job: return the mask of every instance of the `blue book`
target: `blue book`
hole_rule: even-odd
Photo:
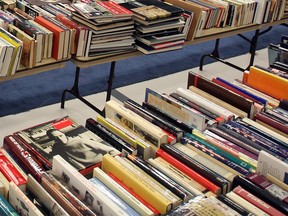
[[[252,98],[257,102],[264,105],[264,107],[266,107],[268,103],[268,101],[267,100],[260,97],[246,90],[231,83],[230,82],[219,77],[216,78],[216,79],[237,90],[242,92],[244,94],[251,98]]]
[[[18,216],[19,214],[17,212],[7,200],[0,194],[0,215],[3,216]]]
[[[124,201],[117,195],[104,184],[98,179],[95,177],[94,177],[89,180],[93,185],[94,185],[97,190],[101,190],[110,200],[116,204],[125,211],[128,215],[135,216],[141,216],[132,208]]]

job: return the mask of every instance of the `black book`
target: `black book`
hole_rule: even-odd
[[[222,194],[226,194],[228,191],[230,187],[230,185],[229,181],[213,171],[208,168],[204,165],[195,160],[181,151],[176,148],[172,145],[164,144],[162,144],[160,148],[177,159],[191,168],[204,177],[208,179],[215,184],[221,188]]]
[[[138,157],[132,156],[133,155],[129,155],[126,157],[130,160],[141,169],[156,180],[163,185],[177,196],[183,200],[185,202],[189,200],[195,196],[192,194],[180,185],[173,180],[168,177],[144,160]]]
[[[288,215],[288,205],[285,203],[278,201],[278,200],[273,198],[268,192],[261,188],[256,185],[244,177],[242,176],[236,176],[234,179],[232,186],[233,189],[239,185],[259,198],[265,202],[266,202],[283,213],[287,215]]]
[[[169,122],[150,112],[139,104],[134,101],[130,99],[128,99],[128,100],[124,102],[124,106],[127,108],[132,110],[139,115],[152,123],[158,126],[164,130],[170,133],[176,137],[178,141],[182,136],[183,138],[184,131],[178,127],[177,127]]]
[[[167,114],[161,110],[155,107],[150,105],[145,102],[143,102],[142,105],[145,109],[160,117],[161,118],[162,118],[174,125],[178,127],[184,131],[190,133],[192,132],[194,128],[191,126],[182,122],[179,120]]]
[[[92,118],[88,118],[86,121],[85,127],[100,137],[122,153],[122,154],[126,155],[128,154],[137,155],[137,149],[136,149],[132,146],[110,131],[93,119]]]
[[[288,111],[288,100],[282,99],[279,104],[279,107],[287,111]]]
[[[253,214],[249,212],[241,206],[236,203],[232,200],[224,195],[221,195],[216,198],[218,199],[225,204],[230,207],[234,210],[236,211],[243,216],[249,216]]]

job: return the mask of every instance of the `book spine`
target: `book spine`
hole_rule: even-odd
[[[277,129],[278,130],[287,135],[288,133],[288,127],[284,125],[280,122],[272,118],[263,112],[259,112],[255,115],[256,123],[258,119],[259,120],[272,127],[273,128]]]
[[[3,144],[3,148],[15,158],[15,160],[21,164],[21,166],[25,171],[26,172],[31,174],[35,178],[39,181],[40,181],[41,175],[46,172],[45,171],[45,170],[40,162],[31,155],[29,149],[18,139],[12,136],[5,136]]]
[[[7,215],[12,216],[18,216],[19,214],[17,212],[7,200],[8,199],[5,199],[3,195],[0,195],[0,214],[4,216],[6,215],[9,216]]]
[[[268,192],[261,188],[256,185],[244,177],[242,176],[236,176],[234,179],[232,187],[234,188],[238,186],[239,185],[243,188],[248,191],[253,191],[253,194],[265,202],[269,204],[273,207],[277,209],[283,213],[287,215],[288,213],[288,205],[284,203],[280,202],[276,199],[271,199],[271,195]]]
[[[283,158],[287,158],[288,156],[288,150],[279,145],[276,144],[255,133],[254,133],[250,130],[233,121],[222,125],[224,127],[237,133],[241,136],[246,136],[244,137],[252,141],[256,144],[266,149]]]
[[[137,177],[137,175],[133,172],[129,172],[129,170],[119,163],[116,159],[111,156],[111,157],[107,154],[103,156],[102,167],[101,167],[103,171],[107,173],[111,173],[114,175],[121,181],[129,187],[131,187],[137,194],[141,194],[144,199],[154,208],[162,214],[165,214],[172,209],[172,203],[162,196],[161,196],[145,181],[141,178]]]
[[[236,211],[241,215],[246,216],[252,216],[252,213],[251,213],[241,206],[234,202],[230,199],[224,195],[221,195],[216,198],[218,199],[222,202],[230,207]]]
[[[136,149],[132,146],[124,141],[119,137],[108,130],[100,124],[93,119],[91,118],[90,118],[86,120],[86,122],[85,127],[90,130],[97,135],[110,144],[115,148],[124,154],[124,155],[129,154],[137,155],[137,149]]]
[[[171,179],[170,179],[165,175],[161,172],[156,169],[148,163],[145,161],[137,157],[130,155],[129,155],[126,157],[145,172],[155,179],[163,185],[170,190],[184,201],[184,202],[187,201],[193,197],[193,195],[181,186]]]
[[[167,161],[180,170],[186,174],[190,177],[195,180],[206,188],[216,194],[220,194],[221,192],[221,188],[209,180],[192,169],[183,163],[181,162],[173,156],[169,154],[162,149],[158,149],[155,156],[160,157]]]
[[[135,192],[132,188],[123,183],[123,181],[122,181],[110,172],[106,174],[110,176],[108,177],[110,177],[122,187],[128,192],[139,200],[148,208],[155,214],[153,215],[160,215],[160,212],[155,208],[151,205],[144,199],[139,195],[142,193],[139,194]]]
[[[79,212],[79,208],[77,210],[77,205],[78,207],[82,206],[83,204],[84,203],[80,204],[80,200],[76,197],[65,187],[53,176],[51,174],[45,173],[44,173],[41,178],[41,184],[48,193],[66,210],[68,214],[81,216],[83,214]],[[86,207],[84,204],[83,209],[87,209],[87,205]],[[94,214],[90,214],[88,215],[92,215]]]
[[[203,145],[210,149],[211,149],[216,153],[220,155],[237,164],[247,170],[251,172],[255,171],[255,166],[252,166],[241,159],[232,155],[225,151],[212,144],[206,140],[205,140],[198,136],[194,134],[186,134],[187,137],[198,142],[198,143]]]
[[[233,192],[237,194],[246,200],[260,209],[270,215],[284,216],[284,214],[283,214],[279,211],[268,204],[244,189],[240,186],[237,186],[237,187],[233,189]]]
[[[191,145],[193,151],[194,149],[194,148],[201,152],[218,161],[234,171],[235,174],[241,174],[245,176],[250,174],[250,172],[246,169],[233,162],[222,156],[213,151],[213,150],[208,148],[194,140],[189,139],[184,137],[181,141],[181,143],[183,143],[187,145],[190,148]],[[239,173],[235,173],[235,171],[237,172]]]
[[[134,209],[140,214],[143,215],[151,216],[154,215],[153,211],[152,211],[146,206],[138,199],[126,190],[112,178],[102,170],[99,168],[95,168],[93,171],[93,177],[95,177],[98,179],[104,184],[111,190],[120,197]]]
[[[158,126],[177,137],[177,139],[180,139],[183,135],[183,130],[182,130],[166,121],[160,118],[152,113],[148,111],[139,104],[138,104],[130,99],[129,98],[126,102],[125,100],[124,106],[132,110],[147,120]]]
[[[174,117],[170,115],[169,115],[162,110],[153,106],[150,105],[144,102],[143,101],[142,105],[145,109],[160,117],[180,128],[184,131],[189,133],[189,132],[191,133],[194,128],[192,126],[185,123]]]

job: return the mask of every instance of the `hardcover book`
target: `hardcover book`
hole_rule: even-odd
[[[83,174],[87,174],[92,172],[95,166],[99,166],[103,155],[107,153],[114,155],[120,154],[118,153],[120,152],[110,145],[92,132],[77,123],[72,119],[68,116],[42,123],[14,133],[26,144],[30,151],[30,154],[35,156],[51,167],[53,158],[53,156],[59,154],[73,166]]]

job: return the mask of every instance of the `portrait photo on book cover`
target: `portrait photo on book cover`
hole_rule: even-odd
[[[69,119],[61,119],[61,124],[56,123],[54,122],[26,130],[25,134],[29,139],[32,146],[49,161],[52,163],[53,156],[60,154],[66,161],[79,170],[84,169],[90,166],[98,163],[102,160],[102,156],[107,153],[114,155],[118,154],[118,150],[111,146],[103,140],[81,125],[75,124]],[[63,125],[60,128],[59,125]]]

